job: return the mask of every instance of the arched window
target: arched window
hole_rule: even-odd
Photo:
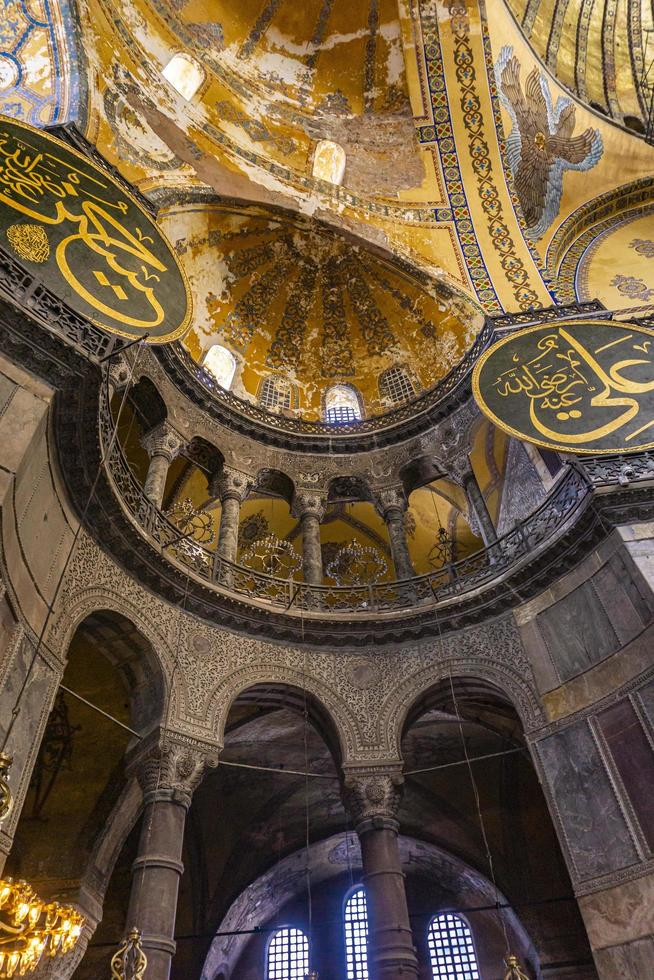
[[[395,404],[399,404],[409,400],[415,395],[415,389],[406,371],[401,367],[393,366],[382,373],[379,378],[379,388],[382,398]]]
[[[188,101],[193,98],[205,80],[205,72],[198,62],[188,54],[176,53],[162,70],[162,75],[179,94]]]
[[[262,383],[259,392],[259,401],[262,406],[271,410],[290,409],[292,402],[292,390],[290,382],[279,376],[272,375],[265,378]]]
[[[300,929],[289,927],[284,927],[273,934],[268,947],[266,980],[305,980],[305,976],[309,971],[309,944],[306,936]]]
[[[214,345],[207,351],[202,365],[215,377],[220,386],[228,390],[230,389],[236,369],[236,361],[232,353],[226,348],[220,345]]]
[[[322,179],[339,186],[343,179],[346,163],[346,155],[344,149],[338,144],[330,140],[321,140],[316,144],[313,163],[313,176],[318,179]]]
[[[461,916],[445,913],[434,917],[430,923],[428,939],[433,980],[481,980],[471,929]]]
[[[325,418],[328,423],[339,424],[345,424],[360,420],[362,416],[359,400],[355,389],[348,385],[335,385],[327,390],[325,397]]]
[[[368,924],[366,896],[364,888],[360,887],[351,893],[345,904],[344,913],[345,945],[346,950],[347,980],[368,980],[368,965],[367,946]]]

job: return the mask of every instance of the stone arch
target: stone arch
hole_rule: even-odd
[[[269,493],[282,498],[291,506],[295,493],[295,486],[293,481],[288,475],[277,469],[264,468],[257,471],[256,482],[253,489],[258,492]]]
[[[164,716],[170,699],[170,679],[174,657],[166,639],[160,631],[143,613],[143,606],[123,596],[119,596],[109,590],[95,587],[77,593],[63,604],[63,612],[53,624],[48,634],[47,645],[63,666],[66,662],[69,647],[79,627],[95,613],[104,612],[114,613],[126,620],[139,632],[149,645],[151,656],[147,658],[147,665],[159,694],[160,719],[151,719],[153,725]]]
[[[330,501],[337,500],[347,500],[373,502],[373,495],[370,486],[364,478],[354,475],[350,476],[337,476],[331,479],[328,485],[328,498]]]
[[[545,721],[544,713],[534,688],[517,669],[497,664],[491,664],[464,658],[453,658],[448,661],[426,667],[410,676],[397,686],[380,711],[380,728],[389,731],[389,739],[393,739],[399,756],[402,737],[408,721],[421,700],[432,690],[452,677],[477,681],[488,690],[492,689],[516,711],[526,733],[532,731]]]
[[[142,374],[129,390],[129,400],[144,433],[150,430],[168,419],[168,408],[156,385],[146,374]]]
[[[328,686],[298,669],[261,664],[241,669],[232,673],[213,691],[209,708],[213,731],[218,742],[223,745],[228,714],[234,703],[251,689],[264,687],[270,690],[293,692],[295,703],[290,697],[285,704],[280,700],[279,705],[298,709],[297,696],[304,697],[304,690],[307,695],[307,706],[311,705],[320,726],[319,731],[325,726],[328,733],[327,743],[338,764],[348,762],[355,754],[361,739],[356,722],[345,704]]]

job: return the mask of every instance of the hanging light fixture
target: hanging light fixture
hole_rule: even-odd
[[[305,980],[319,980],[319,976],[318,971],[311,971],[305,975]]]
[[[385,575],[388,569],[387,562],[376,548],[362,546],[355,538],[340,548],[326,570],[328,576],[334,579],[339,586],[353,586],[375,584]]]
[[[506,963],[508,970],[503,980],[529,980],[529,978],[522,968],[517,957],[512,955],[507,955]]]
[[[295,550],[292,543],[272,533],[256,540],[251,546],[241,557],[241,564],[260,572],[280,579],[291,579],[302,566],[302,558]]]
[[[39,898],[29,884],[9,878],[0,881],[0,978],[11,978],[33,972],[43,957],[52,957],[70,952],[78,942],[85,921],[83,916],[72,907],[60,905],[56,902],[46,903]]]
[[[111,960],[111,980],[142,980],[147,966],[147,958],[142,948],[141,941],[141,932],[133,927]]]

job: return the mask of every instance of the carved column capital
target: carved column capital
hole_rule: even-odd
[[[209,491],[210,497],[224,501],[230,498],[242,503],[254,484],[254,478],[244,472],[229,466],[223,466],[220,472],[214,475],[209,482]]]
[[[401,800],[404,779],[400,767],[388,769],[346,769],[342,790],[344,806],[351,817],[358,833],[362,832],[366,825],[375,826],[386,825],[398,830],[397,814]]]
[[[380,489],[375,492],[375,502],[380,515],[386,520],[390,514],[394,511],[401,515],[406,512],[408,505],[404,489],[401,485],[397,485]]]
[[[131,372],[130,366],[123,356],[119,355],[112,358],[109,363],[107,372],[110,389],[112,394],[123,391],[129,383]]]
[[[327,507],[327,500],[324,494],[316,491],[300,489],[295,494],[293,500],[292,515],[301,521],[306,516],[313,516],[321,523]]]
[[[218,750],[214,747],[169,735],[163,734],[152,740],[148,739],[135,750],[128,762],[128,769],[135,773],[143,792],[146,804],[160,800],[172,800],[186,807],[190,806],[192,795],[202,780],[207,769],[217,766],[218,760]]]
[[[164,421],[144,434],[141,440],[141,444],[146,450],[151,458],[155,456],[163,457],[170,464],[185,445],[185,441],[168,422]]]

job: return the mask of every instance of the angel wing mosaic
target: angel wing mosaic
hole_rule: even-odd
[[[517,194],[527,227],[526,232],[530,238],[537,239],[542,236],[559,212],[563,188],[563,175],[568,170],[587,171],[597,164],[602,155],[603,147],[600,131],[589,128],[575,137],[576,108],[571,99],[561,96],[553,103],[548,84],[543,74],[535,67],[528,76],[523,90],[521,79],[521,65],[511,46],[505,46],[501,51],[495,69],[499,96],[511,118],[513,126],[507,140],[507,154]]]

